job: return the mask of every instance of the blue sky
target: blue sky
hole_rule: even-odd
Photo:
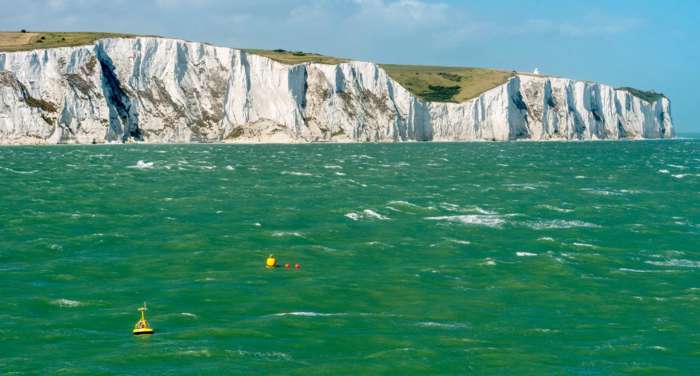
[[[451,0],[259,0],[253,1],[217,0],[0,0],[9,3],[0,15],[0,29],[9,30],[114,31],[167,36],[233,47],[279,48],[317,52],[337,56],[388,63],[475,66],[532,71],[536,66],[542,73],[603,82],[616,86],[630,86],[661,91],[671,98],[674,121],[678,132],[700,132],[698,117],[700,81],[700,1],[690,0],[661,1],[643,0],[530,1],[526,0],[457,1]]]

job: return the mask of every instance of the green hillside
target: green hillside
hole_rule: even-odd
[[[129,37],[134,37],[137,35],[118,33],[82,32],[39,32],[29,31],[27,32],[0,32],[0,52],[26,51],[34,49],[79,46],[94,43],[96,40],[104,38]]]

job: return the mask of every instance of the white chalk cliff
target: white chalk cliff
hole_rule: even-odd
[[[163,38],[100,39],[92,45],[0,53],[0,144],[89,143],[140,141],[152,143],[213,142],[414,141],[595,139],[644,138],[668,138],[673,136],[669,99],[664,97],[650,104],[627,91],[596,83],[528,74],[516,74],[506,83],[463,103],[427,102],[416,97],[394,80],[376,63],[354,61],[336,65],[314,64],[287,65],[239,50]]]

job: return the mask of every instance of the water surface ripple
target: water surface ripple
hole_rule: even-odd
[[[700,141],[679,140],[634,142],[254,145],[165,145],[0,147],[0,374],[209,374],[219,371],[244,374],[505,374],[567,374],[594,375],[642,372],[691,374],[700,370]],[[151,338],[132,337],[130,331],[142,301],[148,301],[150,318],[158,333]],[[299,271],[267,270],[262,265],[270,252],[282,262],[301,263]]]

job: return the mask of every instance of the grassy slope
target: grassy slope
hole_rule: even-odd
[[[102,38],[119,37],[134,37],[135,35],[128,34],[112,33],[76,32],[30,32],[26,33],[14,32],[0,32],[0,52],[24,51],[41,48],[70,47],[90,44],[97,40]]]
[[[446,67],[384,64],[382,66],[391,77],[416,96],[425,100],[445,102],[462,102],[473,98],[490,89],[505,83],[513,73],[499,70],[480,68]],[[0,32],[0,52],[24,51],[40,48],[68,47],[90,44],[101,38],[120,37],[133,37],[138,36],[131,34],[84,32]],[[326,64],[340,64],[350,60],[299,51],[244,49],[244,51],[266,57],[285,64],[317,63]],[[663,97],[663,94],[643,91],[627,87],[621,88],[646,101],[653,102]]]
[[[348,59],[337,58],[318,54],[299,51],[288,51],[279,49],[275,50],[251,49],[244,49],[242,50],[252,54],[264,56],[276,61],[286,64],[319,63],[324,64],[338,64],[348,62]]]
[[[504,83],[512,74],[508,72],[490,69],[476,68],[443,67],[408,65],[396,65],[387,64],[381,65],[391,77],[415,95],[426,100],[449,102],[461,102],[474,98],[485,91]],[[279,62],[287,64],[297,64],[310,62],[326,64],[337,64],[346,62],[349,60],[298,51],[245,49],[250,53],[264,56]]]
[[[620,87],[616,90],[624,90],[641,99],[650,103],[653,103],[658,100],[665,97],[665,95],[661,93],[658,93],[654,91],[646,91],[633,88],[629,87]]]
[[[505,83],[512,74],[511,72],[481,68],[445,67],[406,65],[390,65],[386,64],[382,66],[392,78],[414,94],[426,100],[448,102],[462,102],[474,98],[488,90]]]

